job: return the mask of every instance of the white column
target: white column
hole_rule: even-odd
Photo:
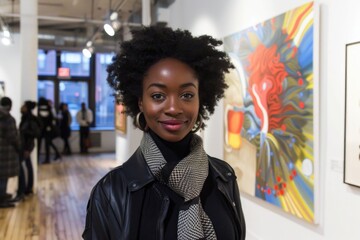
[[[38,40],[38,22],[37,18],[38,10],[38,0],[33,0],[31,1],[20,1],[20,13],[21,17],[20,22],[20,29],[21,63],[21,79],[22,83],[21,92],[21,96],[22,100],[37,100],[37,62]]]
[[[151,0],[142,0],[142,24],[145,26],[149,26],[151,23]]]
[[[38,0],[33,0],[29,1],[20,1],[20,42],[21,76],[21,93],[20,91],[21,99],[21,106],[25,100],[30,100],[37,101],[37,62],[38,40],[38,21],[37,17],[38,13]],[[31,158],[33,163],[34,171],[34,188],[36,188],[37,178],[37,148],[35,148],[31,154]]]

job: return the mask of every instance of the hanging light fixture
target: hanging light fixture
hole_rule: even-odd
[[[92,41],[88,41],[86,44],[86,46],[82,51],[83,55],[87,58],[91,58],[91,57],[94,52],[94,47],[92,45]]]
[[[117,11],[112,11],[111,9],[112,7],[111,0],[109,0],[109,11],[107,15],[106,20],[103,26],[104,29],[106,33],[110,36],[114,36],[116,31],[120,28],[120,22],[118,19],[118,15]]]
[[[116,31],[121,27],[121,24],[119,20],[118,19],[118,13],[115,11],[111,12],[110,12],[109,16],[106,21],[103,27],[106,33],[110,36],[114,36]]]
[[[109,21],[105,22],[105,23],[103,27],[105,31],[109,36],[113,36],[115,35],[115,31],[112,26],[110,21]]]
[[[0,24],[1,34],[0,32],[1,40],[2,44],[6,46],[10,45],[14,42],[13,41],[12,35],[9,28],[4,22],[1,17],[0,20]]]

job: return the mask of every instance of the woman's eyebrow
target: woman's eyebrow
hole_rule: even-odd
[[[152,87],[165,88],[166,88],[166,84],[160,83],[152,83],[146,88],[148,89]],[[194,83],[190,82],[189,83],[185,83],[180,85],[180,88],[184,88],[191,87],[197,88],[197,87]]]
[[[152,87],[165,88],[166,88],[166,85],[161,83],[152,83],[146,88],[148,89]]]
[[[182,88],[192,87],[197,88],[196,84],[195,84],[191,82],[187,83],[185,83],[180,86]]]

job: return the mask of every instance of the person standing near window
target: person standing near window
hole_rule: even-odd
[[[6,193],[8,179],[15,176],[18,176],[20,163],[19,158],[20,147],[19,144],[19,139],[16,126],[16,122],[13,116],[11,116],[10,111],[12,107],[12,102],[10,98],[6,97],[2,97],[0,101],[0,208],[11,207],[15,205],[9,201],[12,196]]]
[[[70,126],[72,122],[72,117],[68,109],[68,104],[66,103],[61,103],[59,109],[59,115],[58,115],[60,131],[60,135],[64,143],[63,152],[64,155],[71,155],[72,153],[71,148],[69,142],[69,138],[71,135],[71,130]]]
[[[45,160],[43,163],[48,164],[46,163],[50,163],[50,147],[54,149],[55,155],[54,160],[57,160],[61,158],[61,156],[56,146],[54,145],[53,140],[58,135],[56,127],[56,121],[54,117],[50,106],[48,100],[42,97],[39,99],[38,106],[38,116],[41,122],[42,126],[42,132],[41,136],[38,140],[38,154],[40,153],[42,140],[44,137],[45,141]]]
[[[90,146],[90,141],[89,137],[90,131],[90,126],[93,121],[93,113],[90,109],[86,107],[86,105],[83,101],[81,104],[81,109],[77,112],[76,117],[76,119],[80,127],[80,138],[79,142],[80,148],[80,153],[88,153],[88,149]]]

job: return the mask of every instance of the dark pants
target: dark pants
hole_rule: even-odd
[[[0,178],[0,202],[2,197],[3,198],[6,194],[7,186],[8,178]]]
[[[80,152],[82,153],[86,153],[88,152],[88,148],[90,128],[88,126],[84,127],[85,126],[80,126],[80,143],[79,141],[80,147]]]
[[[25,194],[31,193],[33,189],[34,177],[32,162],[30,157],[29,157],[25,159],[25,164],[27,172],[27,176],[28,176],[25,186]]]
[[[25,172],[24,165],[21,161],[20,163],[20,167],[19,169],[18,184],[17,195],[18,197],[22,197],[25,193],[26,183],[25,176]]]
[[[18,181],[18,185],[17,196],[21,197],[25,194],[28,194],[32,192],[34,178],[32,162],[30,157],[27,158],[23,160],[25,161],[20,164],[20,169]],[[27,174],[27,179],[26,177]]]
[[[72,153],[69,142],[69,138],[64,137],[62,138],[64,143],[63,154],[67,154],[70,155]]]
[[[39,154],[41,150],[42,138],[44,138],[45,140],[45,162],[50,162],[50,147],[52,147],[55,153],[55,158],[58,158],[60,155],[59,151],[53,143],[53,138],[50,133],[45,133],[41,139],[40,137],[38,140],[38,152]]]

